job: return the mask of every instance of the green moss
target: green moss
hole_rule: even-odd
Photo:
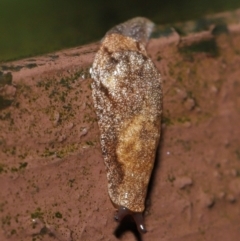
[[[56,212],[55,215],[56,218],[62,218],[62,214],[60,212]]]
[[[19,223],[19,218],[20,214],[16,214],[16,216],[14,218],[15,222],[18,223]]]
[[[168,126],[173,124],[173,123],[170,118],[166,116],[162,116],[162,124],[164,124]]]
[[[90,146],[94,146],[94,143],[91,141],[86,141],[85,143]]]
[[[183,82],[183,78],[181,76],[177,76],[177,81],[181,83]]]
[[[51,147],[52,149],[46,147],[44,151],[41,155],[43,157],[49,157],[54,155],[58,158],[62,158],[78,149],[78,144],[68,144],[70,145],[61,146],[61,148],[55,148],[54,150],[54,146]]]
[[[237,177],[240,177],[240,170],[237,170]]]
[[[173,183],[176,179],[174,175],[170,174],[168,174],[168,178],[167,178],[170,183]]]
[[[73,183],[75,182],[75,179],[70,179],[69,182],[69,186],[72,187],[73,187]]]
[[[63,107],[67,112],[68,110],[68,112],[72,110],[72,106],[69,104],[67,105],[63,105]]]
[[[6,201],[1,203],[0,204],[0,212],[3,212],[4,210],[4,208],[7,203]]]
[[[34,219],[38,218],[42,220],[43,219],[43,215],[44,213],[40,210],[42,209],[38,207],[32,214],[31,212],[31,218]]]
[[[37,83],[37,87],[42,88],[46,91],[49,91],[49,98],[58,103],[60,101],[64,103],[67,102],[69,103],[69,94],[70,94],[73,87],[72,85],[77,81],[79,77],[86,70],[81,70],[83,69],[80,70],[75,72],[71,74],[65,75],[61,78],[58,81],[58,78],[56,78],[46,79],[42,81]],[[62,108],[71,108],[70,104],[69,106],[66,105]],[[78,89],[80,92],[82,91]]]
[[[66,98],[67,94],[66,92],[62,92],[59,97],[59,100],[63,101],[61,102],[66,102]]]
[[[4,98],[1,96],[0,97],[0,110],[2,110],[10,106],[11,106],[11,105],[13,101],[14,100],[9,100]]]
[[[25,169],[27,167],[28,163],[26,162],[21,163],[20,161],[19,165],[19,169]]]
[[[55,154],[55,151],[48,150],[50,149],[46,147],[44,152],[41,156],[43,157],[47,157],[51,156]]]
[[[169,67],[169,74],[170,76],[174,76],[175,75],[174,68],[173,69],[170,65]]]
[[[199,230],[198,230],[201,235],[205,235],[205,230],[202,229],[204,228],[199,227]]]
[[[162,58],[161,56],[157,56],[156,60],[159,62],[163,59]]]
[[[0,174],[5,173],[7,173],[7,169],[5,164],[0,163]]]
[[[49,90],[52,86],[56,85],[56,80],[54,79],[47,79],[39,82],[38,81],[36,86],[42,88],[46,89],[44,90]]]
[[[82,170],[82,174],[85,175],[85,176],[90,174],[90,172],[89,167],[87,167],[83,166],[81,170]]]
[[[13,155],[17,154],[16,153],[16,147],[12,147],[10,150],[10,154]]]
[[[190,122],[192,120],[188,117],[180,117],[176,119],[178,120],[177,121],[180,123]]]
[[[11,168],[11,172],[15,173],[13,172],[18,172],[18,168],[14,167]]]
[[[2,151],[6,154],[11,155],[15,155],[16,153],[16,147],[12,147],[8,148],[4,147],[6,148],[2,148]]]
[[[58,59],[60,57],[58,55],[54,55],[52,54],[47,56],[50,57],[52,59]]]
[[[19,172],[17,171],[23,170],[27,167],[28,163],[26,162],[20,162],[19,165],[19,167],[12,167],[11,166],[10,171],[14,173],[15,172]],[[8,168],[7,167],[2,165],[2,172],[7,172],[7,169],[10,169]],[[1,172],[1,164],[0,166],[0,174]]]
[[[46,235],[48,232],[49,234],[49,232],[48,228],[44,226],[40,231],[39,235],[40,233],[40,236]]]
[[[186,151],[190,151],[191,149],[191,145],[190,141],[186,140],[177,140],[176,143],[181,144],[184,150]]]
[[[26,67],[30,69],[31,69],[38,66],[38,65],[34,63],[29,63],[31,64],[27,64]]]
[[[94,117],[93,118],[91,114],[93,113],[90,114],[88,113],[86,114],[84,114],[83,123],[92,123],[96,122],[97,119]]]
[[[236,151],[235,149],[235,153],[238,160],[240,160],[240,150],[238,148]]]
[[[187,33],[186,32],[182,27],[178,26],[174,25],[176,26],[173,25],[173,27],[178,34],[183,37],[183,36],[187,36]]]
[[[12,229],[11,231],[11,235],[13,235],[17,233],[15,229]]]
[[[69,154],[70,153],[71,153],[78,149],[78,145],[76,144],[70,144],[65,146],[64,146],[59,150],[56,151],[56,157],[61,158],[62,158]]]
[[[8,70],[14,71],[18,71],[22,69],[24,66],[17,65],[15,66],[1,65],[1,69],[5,71]]]
[[[200,32],[205,31],[210,29],[208,28],[210,28],[212,24],[214,24],[212,20],[210,19],[201,18],[197,20],[195,24],[194,31],[195,32]]]
[[[0,87],[1,87],[7,84],[10,85],[12,84],[12,76],[11,72],[7,72],[5,75],[4,73],[0,71]]]
[[[25,154],[21,154],[17,156],[21,159],[25,159],[26,158],[28,154],[27,153],[23,153]]]
[[[28,103],[31,103],[32,101],[35,102],[32,98],[33,97],[34,99],[32,87],[26,84],[22,83],[21,83],[17,85],[18,93],[28,101]]]
[[[154,31],[151,35],[150,38],[157,38],[164,37],[168,37],[174,33],[174,31],[172,27],[160,26],[156,26]]]
[[[220,168],[221,166],[220,162],[219,164],[218,162],[216,165],[216,168]]]
[[[206,53],[213,57],[217,57],[219,54],[218,47],[216,43],[215,39],[210,39],[212,40],[206,40],[196,43],[193,44],[188,46],[185,46],[179,49],[179,52],[184,55],[190,56],[195,53],[199,53],[201,52]]]
[[[214,27],[212,31],[212,34],[216,36],[222,34],[228,34],[229,32],[228,28],[226,24],[222,23],[223,24],[219,24]]]
[[[63,78],[60,80],[60,84],[64,87],[68,89],[70,89],[71,88],[70,83],[71,78]]]
[[[182,123],[190,122],[192,120],[188,117],[184,117],[186,116],[177,118],[177,122]]]
[[[1,219],[2,223],[2,226],[10,226],[11,224],[11,216],[9,215],[5,215],[7,216],[3,216]]]

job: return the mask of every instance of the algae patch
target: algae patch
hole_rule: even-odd
[[[186,46],[179,48],[179,52],[184,55],[189,56],[190,56],[195,53],[205,53],[211,56],[212,57],[217,57],[219,56],[219,52],[217,44],[215,40],[216,39],[209,39],[211,40],[206,40],[191,44],[192,45]]]
[[[0,87],[1,87],[7,84],[10,85],[12,84],[12,76],[11,72],[7,72],[5,75],[4,73],[0,71]]]

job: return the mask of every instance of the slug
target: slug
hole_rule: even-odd
[[[108,192],[113,205],[119,210],[114,219],[121,221],[125,216],[130,214],[133,218],[139,231],[143,233],[146,232],[142,214],[145,208],[145,199],[149,181],[154,164],[155,157],[160,135],[162,104],[162,91],[160,74],[147,54],[145,46],[153,29],[154,25],[150,20],[141,17],[137,17],[119,25],[108,31],[103,39],[99,50],[96,54],[91,70],[92,84],[92,93],[95,111],[97,115],[100,132],[100,142],[107,173],[108,187]]]

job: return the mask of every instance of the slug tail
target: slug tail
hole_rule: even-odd
[[[145,227],[142,213],[132,213],[132,216],[137,226],[139,232],[144,233],[148,232],[147,231]]]
[[[115,219],[119,222],[121,222],[124,217],[128,215],[131,215],[134,220],[138,230],[141,233],[146,233],[147,231],[145,227],[142,213],[138,212],[133,212],[127,208],[122,206],[120,206],[116,215],[115,214]]]

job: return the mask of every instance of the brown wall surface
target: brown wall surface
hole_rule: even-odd
[[[0,64],[0,223],[0,240],[7,241],[58,240],[62,241],[79,240],[147,240],[186,241],[199,240],[238,241],[240,236],[240,144],[240,25],[232,20],[238,12],[227,14],[226,24],[211,24],[203,31],[191,32],[183,37],[173,30],[169,36],[153,38],[148,45],[148,53],[161,73],[163,82],[163,115],[161,140],[146,203],[145,220],[148,231],[142,238],[138,235],[134,225],[118,225],[114,220],[114,209],[108,197],[106,175],[99,140],[99,133],[92,101],[89,70],[100,43],[66,50],[38,57]]]

